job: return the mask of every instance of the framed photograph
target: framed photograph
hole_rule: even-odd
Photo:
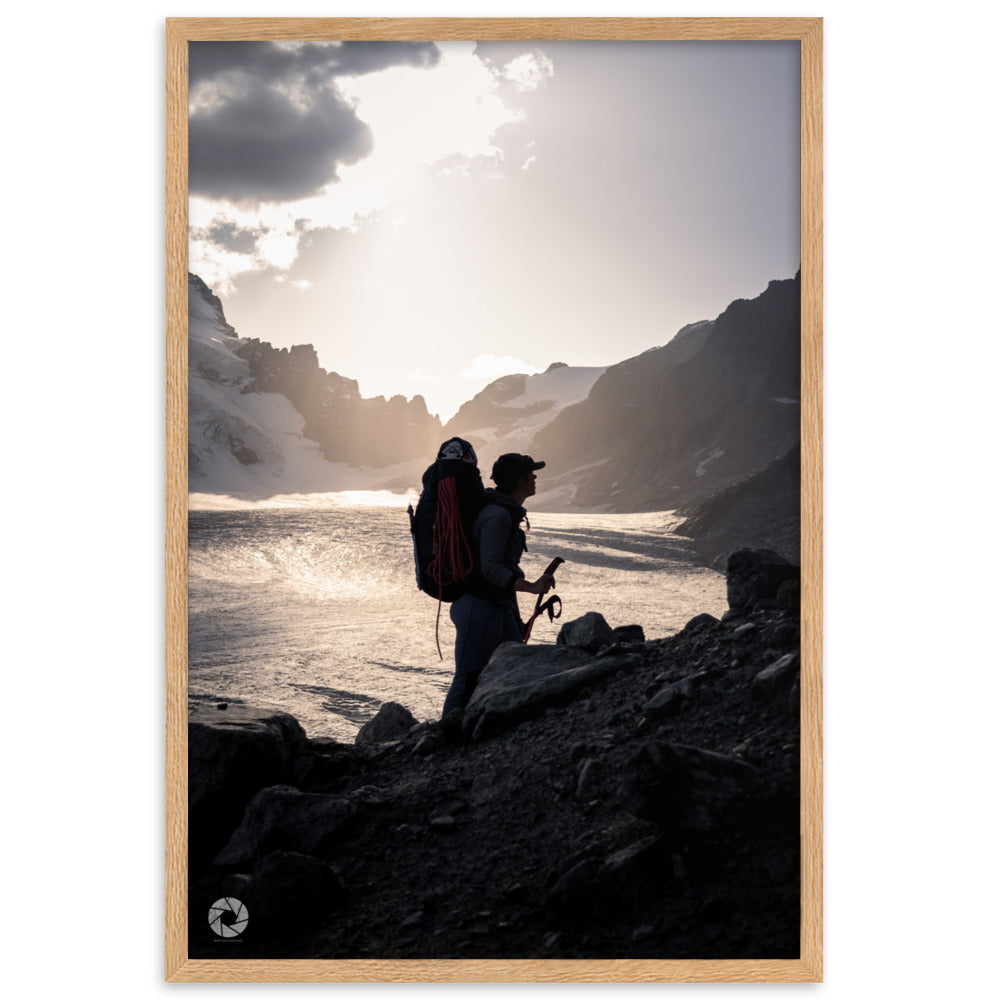
[[[813,982],[822,980],[822,19],[203,19],[167,18],[167,735],[166,979],[170,981]]]

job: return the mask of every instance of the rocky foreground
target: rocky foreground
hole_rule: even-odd
[[[401,705],[385,704],[352,745],[307,737],[290,715],[234,704],[198,707],[189,720],[190,869],[189,954],[193,958],[796,958],[799,954],[799,569],[771,552],[744,550],[731,555],[726,569],[730,610],[720,620],[700,614],[675,636],[646,642],[636,625],[613,630],[594,612],[564,626],[556,647],[507,644],[496,652],[463,716],[419,724]],[[239,899],[246,911],[219,915],[210,929],[208,911],[221,898]]]

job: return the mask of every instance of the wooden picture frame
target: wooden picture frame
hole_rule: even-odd
[[[350,19],[170,18],[166,20],[167,93],[166,138],[167,471],[166,602],[166,926],[165,979],[171,981],[413,982],[418,981],[509,982],[814,982],[822,980],[822,626],[822,172],[822,18],[682,18]],[[799,42],[801,57],[801,222],[802,326],[801,407],[802,475],[801,514],[802,538],[801,948],[799,960],[446,960],[191,960],[187,954],[187,417],[188,395],[187,338],[187,45],[195,40],[467,40],[486,37],[497,40],[782,40]]]

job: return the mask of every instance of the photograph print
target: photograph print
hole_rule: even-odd
[[[618,959],[763,962],[803,972],[802,621],[816,573],[801,572],[811,526],[803,524],[803,446],[816,448],[820,429],[803,416],[802,44],[794,38],[671,40],[648,38],[390,40],[280,37],[187,40],[185,206],[186,274],[186,483],[183,488],[186,595],[186,869],[183,884],[187,959],[210,962],[404,960],[502,963]]]

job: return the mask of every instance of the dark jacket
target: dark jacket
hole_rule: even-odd
[[[514,582],[526,576],[519,566],[520,558],[527,549],[525,534],[519,525],[526,515],[526,510],[508,495],[488,488],[486,492],[486,504],[477,516],[471,532],[477,569],[469,589],[475,595],[514,606]]]

